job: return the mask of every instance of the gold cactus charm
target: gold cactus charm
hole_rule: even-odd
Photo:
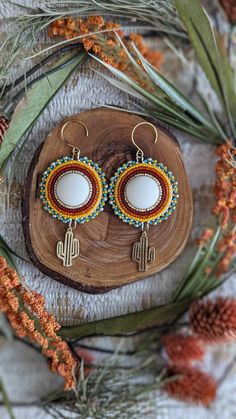
[[[64,267],[68,267],[72,266],[72,260],[75,258],[79,256],[79,241],[76,237],[75,239],[71,226],[69,226],[69,227],[65,234],[64,242],[60,241],[57,243],[56,254],[57,252],[57,257],[63,261],[63,265]]]
[[[152,263],[155,259],[155,248],[153,247],[149,247],[149,242],[148,238],[147,231],[143,231],[141,236],[139,242],[135,242],[133,246],[132,256],[132,260],[138,264],[138,267],[139,271],[143,272],[147,271],[147,265],[148,263]]]

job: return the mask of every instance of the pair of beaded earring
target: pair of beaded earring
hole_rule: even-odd
[[[62,260],[63,266],[70,267],[73,259],[80,255],[79,241],[74,235],[73,231],[78,224],[82,224],[95,218],[103,210],[109,193],[109,201],[116,215],[124,222],[142,229],[140,240],[133,245],[132,260],[138,264],[139,271],[146,271],[148,263],[152,263],[155,259],[155,249],[149,246],[148,234],[149,226],[158,224],[168,218],[175,208],[178,197],[178,187],[173,175],[164,164],[150,158],[144,158],[144,153],[134,140],[134,133],[137,127],[144,124],[152,127],[155,132],[155,144],[158,137],[157,128],[149,122],[142,122],[136,125],[131,134],[131,140],[137,149],[136,156],[136,161],[129,161],[119,167],[111,179],[109,189],[104,173],[97,163],[86,157],[80,157],[80,149],[69,143],[65,138],[65,129],[71,123],[78,123],[84,127],[88,137],[88,130],[84,123],[78,120],[71,120],[64,124],[61,131],[61,138],[72,150],[72,156],[63,157],[51,163],[43,174],[40,186],[40,194],[44,207],[52,217],[69,224],[64,240],[57,243],[56,252],[58,258]]]

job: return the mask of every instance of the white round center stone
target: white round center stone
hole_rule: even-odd
[[[152,177],[143,175],[138,175],[130,180],[127,184],[125,189],[126,197],[131,206],[140,210],[143,210],[151,208],[159,201],[160,195],[159,182]]]
[[[86,177],[78,173],[69,173],[62,176],[59,180],[56,186],[56,193],[58,198],[61,202],[63,204],[70,207],[78,207],[85,203],[88,199],[90,194],[90,186],[89,182]]]

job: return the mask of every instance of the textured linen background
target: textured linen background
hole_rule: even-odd
[[[19,267],[28,285],[45,296],[48,308],[62,324],[75,324],[137,311],[170,301],[172,296],[193,253],[193,239],[203,226],[209,221],[211,188],[214,181],[214,155],[212,147],[195,141],[181,133],[174,132],[180,142],[184,160],[191,184],[193,193],[195,208],[193,232],[185,251],[167,270],[144,280],[101,295],[89,295],[65,286],[45,276],[31,264],[18,260]],[[128,96],[109,85],[90,69],[94,64],[90,62],[83,66],[57,95],[33,128],[15,162],[15,179],[13,183],[9,209],[6,205],[3,185],[0,191],[0,225],[1,233],[13,249],[27,259],[21,223],[21,202],[24,183],[31,160],[37,147],[46,137],[53,127],[64,117],[84,110],[102,106],[106,104],[127,105]],[[11,400],[32,402],[57,387],[61,380],[48,371],[45,360],[28,348],[19,343],[0,343],[0,376],[5,384]],[[236,381],[233,372],[219,389],[219,397],[211,409],[194,408],[171,401],[165,401],[170,407],[161,410],[163,417],[169,418],[231,418],[236,416],[232,394],[236,389]],[[215,349],[206,358],[206,369],[219,378],[227,364],[235,355],[234,344]],[[50,418],[42,411],[33,407],[15,409],[17,419]],[[180,85],[185,86],[191,85],[191,76],[195,66],[190,62],[189,67],[178,75]],[[234,277],[218,293],[229,295],[236,295],[236,290]],[[7,10],[3,0],[0,4],[0,11],[7,15],[13,11]],[[207,86],[205,80],[201,76],[200,87],[206,91]],[[0,409],[0,419],[8,418],[4,409]],[[114,346],[114,340],[106,339],[106,345]],[[99,339],[99,345],[104,344],[104,339]],[[159,417],[158,412],[148,417]],[[39,2],[31,2],[32,7]]]

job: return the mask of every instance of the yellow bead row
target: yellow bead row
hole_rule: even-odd
[[[120,175],[115,186],[114,191],[114,195],[115,201],[117,205],[120,210],[125,216],[133,219],[136,221],[142,222],[146,222],[151,221],[164,214],[168,208],[172,200],[172,186],[170,181],[167,175],[160,169],[159,168],[149,164],[143,163],[141,163],[134,166],[132,166],[128,168],[122,173]],[[151,216],[147,217],[146,218],[146,219],[139,217],[132,213],[128,213],[123,207],[122,203],[120,202],[118,189],[121,181],[130,171],[134,170],[134,168],[137,169],[137,167],[140,168],[148,168],[157,171],[164,179],[168,186],[168,199],[164,207],[162,207],[160,211]]]
[[[90,166],[79,161],[75,160],[70,160],[70,161],[60,164],[60,166],[56,166],[49,174],[46,181],[45,186],[45,195],[50,207],[60,215],[63,216],[67,216],[69,215],[71,219],[76,219],[78,218],[78,214],[73,215],[70,213],[60,210],[60,211],[55,207],[53,202],[51,200],[48,191],[48,187],[50,180],[55,174],[55,172],[63,167],[69,166],[76,163],[79,166],[77,167],[82,166],[87,168],[91,173],[91,174],[96,180],[98,190],[98,194],[97,201],[94,206],[90,207],[87,211],[79,214],[80,218],[85,217],[91,215],[99,204],[102,197],[102,183],[100,178],[97,172]],[[49,209],[49,214],[51,213]]]

